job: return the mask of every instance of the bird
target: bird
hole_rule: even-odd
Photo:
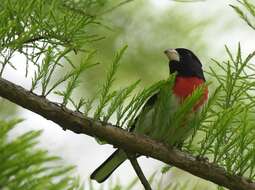
[[[164,53],[167,57],[169,61],[169,70],[170,74],[176,73],[176,75],[172,90],[173,95],[175,96],[179,105],[200,86],[205,84],[205,79],[201,63],[197,56],[190,50],[185,48],[169,48],[164,51]],[[104,182],[127,158],[125,151],[121,149],[118,149],[107,159],[91,174],[90,178],[100,183]],[[158,92],[149,98],[144,105],[142,111],[137,117],[134,124],[131,128],[131,131],[136,132],[136,128],[138,128],[139,118],[145,111],[145,117],[151,118],[154,112],[152,111],[155,106],[158,96]],[[199,100],[194,106],[193,110],[195,112],[201,108],[203,104],[205,104],[208,98],[208,87],[203,88],[203,93]]]

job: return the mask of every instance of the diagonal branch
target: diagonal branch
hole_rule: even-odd
[[[90,118],[85,117],[80,113],[74,112],[49,101],[43,97],[38,96],[26,90],[22,87],[14,84],[4,79],[0,78],[0,96],[7,99],[48,119],[60,125],[63,129],[67,129],[79,134],[84,134],[102,139],[113,145],[123,149],[129,152],[134,152],[151,157],[184,170],[192,174],[220,185],[233,190],[255,190],[255,183],[254,183],[243,177],[230,174],[222,168],[212,163],[198,160],[194,157],[188,154],[175,149],[173,149],[161,143],[144,136],[128,132],[110,124],[104,124],[100,121],[96,121]]]

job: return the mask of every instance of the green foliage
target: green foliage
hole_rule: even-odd
[[[23,1],[13,0],[3,0],[1,3],[1,20],[0,24],[1,28],[0,36],[1,42],[1,50],[9,48],[23,52],[22,48],[32,45],[34,47],[40,49],[38,44],[34,42],[48,43],[68,47],[79,50],[81,42],[87,42],[95,40],[97,36],[90,35],[86,32],[84,27],[96,21],[94,17],[88,16],[81,16],[71,10],[66,6],[69,1],[59,0],[50,1],[48,0],[33,0],[31,1],[27,0]],[[95,4],[89,0],[83,5],[88,9]]]
[[[250,14],[249,16],[244,12],[240,6],[232,5],[230,5],[240,17],[241,18],[253,29],[255,30],[255,25],[254,21],[253,22],[249,17],[251,16],[253,19],[254,20],[255,16],[255,5],[248,0],[242,0],[238,1],[241,6],[245,8]]]
[[[71,174],[73,174],[74,167],[72,166],[68,167],[58,164],[59,158],[54,156],[49,156],[47,151],[41,150],[36,147],[37,143],[38,143],[37,139],[41,132],[42,131],[31,131],[14,138],[10,138],[9,135],[10,131],[22,120],[11,120],[7,122],[0,119],[0,163],[1,161],[0,170],[0,184],[1,189],[21,189],[34,190],[53,189],[51,190],[84,189],[80,184],[79,179],[75,177],[70,177]]]
[[[15,0],[1,0],[0,11],[1,18],[0,25],[0,55],[1,57],[0,62],[1,66],[0,77],[8,65],[15,69],[16,68],[12,58],[18,55],[25,58],[26,69],[25,76],[28,76],[29,67],[35,69],[32,81],[31,91],[34,91],[40,84],[42,96],[47,96],[58,87],[67,81],[67,88],[65,93],[59,93],[63,98],[63,104],[67,105],[67,99],[71,99],[71,95],[80,75],[87,67],[82,60],[77,69],[68,56],[72,52],[85,52],[84,45],[101,39],[101,37],[88,31],[88,28],[95,23],[99,24],[95,16],[87,15],[81,15],[73,8],[79,5],[81,9],[87,12],[103,8],[104,3],[99,0],[84,0],[80,1],[58,0],[51,1],[47,0],[27,0],[23,1]],[[74,70],[67,73],[56,79],[56,74],[65,70],[70,70],[69,65]],[[81,100],[76,105],[73,101],[75,108],[80,108],[85,101]],[[23,64],[21,62],[17,64]]]
[[[127,105],[126,107],[123,107],[123,109],[121,113],[118,115],[123,116],[123,121],[122,121],[120,126],[123,128],[125,128],[125,127],[129,130],[132,125],[133,125],[138,113],[139,112],[146,101],[147,100],[153,95],[159,91],[162,86],[163,85],[164,85],[166,81],[162,81],[164,80],[157,82],[146,88],[145,88],[134,96],[131,100]],[[121,116],[118,121],[120,122],[122,118]]]
[[[123,106],[124,102],[129,96],[137,86],[139,84],[140,80],[138,80],[129,86],[122,89],[118,91],[116,95],[113,99],[110,106],[109,107],[107,111],[107,115],[104,118],[104,120],[105,122],[109,120],[112,115],[113,115],[116,110],[117,112],[117,123],[119,123],[121,119],[121,115],[122,117],[124,114],[122,111]]]
[[[99,93],[100,93],[100,97],[99,104],[95,112],[94,117],[96,119],[100,119],[102,115],[102,111],[104,107],[108,104],[109,100],[110,100],[116,95],[116,91],[109,93],[111,87],[115,79],[115,75],[120,62],[120,60],[124,53],[127,48],[127,45],[120,50],[120,52],[115,55],[113,62],[110,69],[109,69],[105,83]]]
[[[81,99],[77,105],[74,102],[71,98],[71,96],[75,88],[78,87],[80,81],[79,80],[80,75],[86,70],[96,65],[97,64],[90,64],[90,61],[95,52],[93,52],[89,54],[85,60],[80,63],[77,68],[75,67],[73,71],[69,74],[67,74],[64,78],[59,80],[59,82],[55,83],[58,85],[54,85],[52,89],[54,89],[60,84],[63,82],[65,82],[69,77],[70,79],[65,90],[61,92],[60,91],[56,91],[55,93],[61,96],[63,96],[63,100],[62,105],[66,106],[68,102],[68,100],[70,100],[78,112],[78,110],[85,104],[84,99]],[[51,93],[50,92],[49,90],[47,94]]]
[[[255,56],[254,52],[243,58],[241,51],[241,47],[239,43],[236,58],[226,46],[226,51],[229,57],[229,60],[221,62],[214,60],[213,61],[219,69],[216,75],[215,68],[210,67],[210,75],[217,80],[219,86],[210,98],[207,105],[203,109],[199,118],[194,124],[196,129],[193,140],[189,146],[185,146],[187,150],[201,157],[207,156],[212,161],[224,167],[229,173],[245,176],[252,180],[254,180],[255,175],[254,170],[255,163],[254,162],[254,126],[254,97],[252,93],[255,84],[253,78],[254,67],[249,61]],[[199,141],[195,141],[194,139],[199,139]]]
[[[41,96],[47,96],[53,92],[63,97],[63,106],[70,102],[78,112],[87,102],[83,97],[76,103],[71,96],[75,88],[78,84],[81,73],[95,64],[88,64],[94,53],[88,53],[87,58],[83,60],[76,67],[69,57],[70,53],[85,52],[84,46],[102,38],[98,35],[90,33],[88,28],[95,24],[99,24],[96,17],[91,15],[96,10],[103,10],[105,3],[100,0],[82,0],[78,1],[60,0],[48,1],[50,0],[27,0],[23,1],[15,0],[1,0],[0,11],[1,18],[0,25],[0,63],[1,65],[0,76],[2,76],[7,65],[15,69],[15,64],[24,64],[21,62],[14,64],[12,59],[16,56],[24,57],[26,66],[25,76],[27,77],[30,70],[34,71],[34,75],[32,79],[31,91],[34,92],[39,86],[41,91]],[[66,89],[62,91],[57,89],[66,84]],[[77,6],[85,13],[85,15],[76,10]]]

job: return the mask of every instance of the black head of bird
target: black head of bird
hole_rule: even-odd
[[[169,60],[169,66],[170,72],[171,74],[175,72],[177,72],[177,76],[188,77],[192,77],[192,76],[200,78],[204,80],[205,80],[203,73],[202,66],[201,62],[200,61],[196,55],[190,50],[183,48],[177,48],[175,49],[168,49],[164,51]]]

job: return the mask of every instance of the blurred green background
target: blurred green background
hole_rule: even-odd
[[[121,86],[128,84],[132,81],[139,79],[142,79],[142,85],[147,85],[159,80],[166,78],[168,74],[168,62],[162,51],[168,48],[181,47],[189,48],[196,52],[203,60],[208,50],[208,45],[204,39],[205,37],[205,30],[213,22],[210,16],[197,20],[192,15],[183,14],[181,6],[173,5],[166,9],[162,10],[158,7],[152,7],[153,4],[147,1],[133,1],[104,16],[102,23],[110,27],[107,28],[101,27],[100,30],[92,31],[105,38],[106,39],[94,43],[92,47],[98,51],[96,58],[98,62],[103,63],[86,75],[85,74],[86,80],[90,85],[88,89],[92,92],[94,92],[98,82],[104,80],[106,68],[111,62],[113,57],[113,53],[124,45],[128,44],[128,49],[122,61],[122,64],[118,72],[116,83],[116,85]],[[194,44],[194,38],[196,41]]]

